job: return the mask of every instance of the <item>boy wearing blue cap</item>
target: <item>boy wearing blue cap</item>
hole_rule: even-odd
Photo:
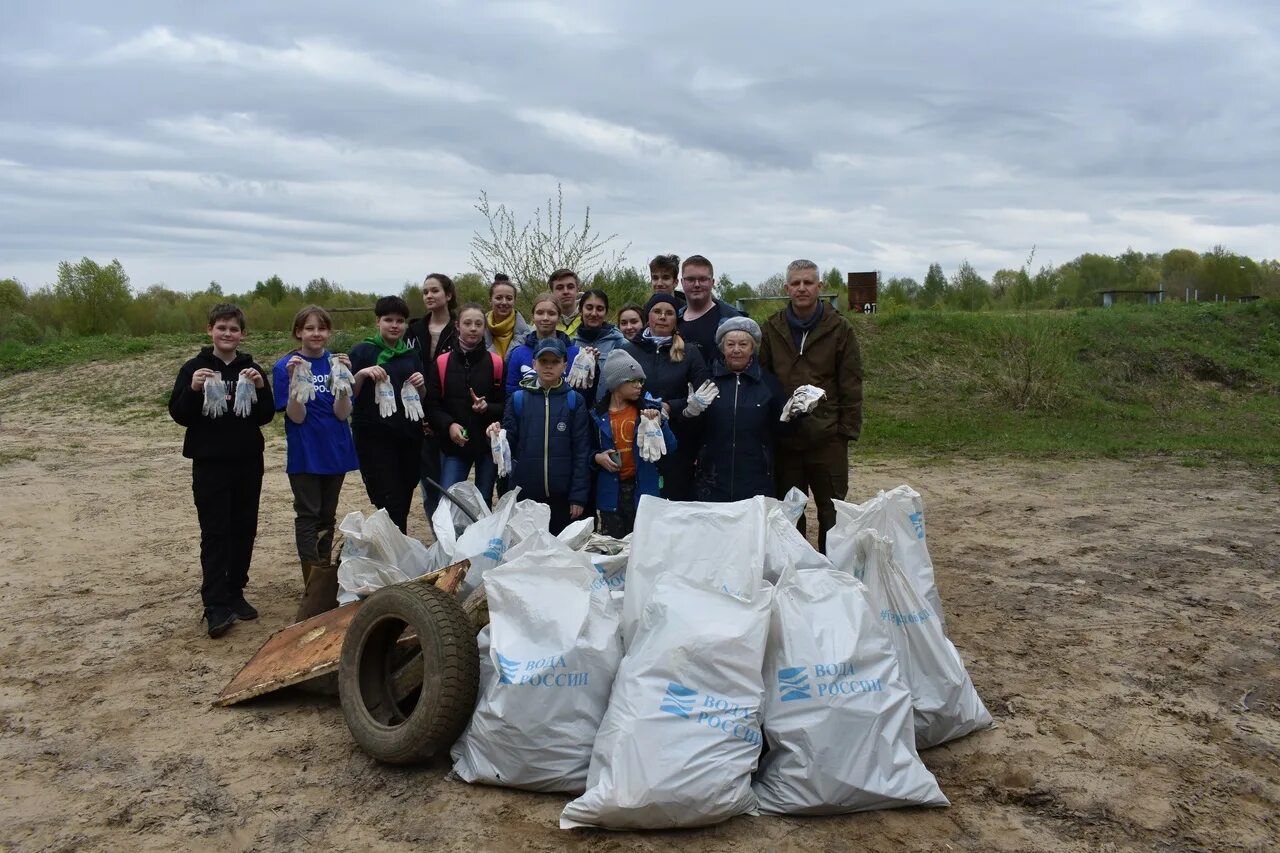
[[[537,340],[532,352],[534,375],[525,378],[507,401],[501,428],[506,430],[513,464],[509,485],[520,487],[522,496],[548,505],[551,509],[550,530],[555,533],[582,516],[590,496],[589,466],[591,449],[590,420],[585,400],[563,380],[567,353],[564,342],[557,336]],[[499,424],[492,424],[488,431],[495,435]]]

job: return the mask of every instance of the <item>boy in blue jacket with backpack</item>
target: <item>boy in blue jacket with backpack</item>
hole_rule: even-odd
[[[507,401],[501,428],[506,430],[512,453],[510,485],[521,489],[521,496],[550,506],[550,532],[556,533],[583,515],[590,498],[589,468],[591,447],[590,418],[582,396],[570,388],[564,379],[567,348],[557,336],[538,340],[532,354],[535,375],[526,378]],[[495,422],[488,430],[495,435],[499,427]]]

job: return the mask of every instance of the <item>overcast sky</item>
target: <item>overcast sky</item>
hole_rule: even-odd
[[[58,260],[119,258],[138,289],[157,282],[188,291],[216,280],[236,292],[275,272],[297,284],[322,275],[358,290],[393,290],[432,271],[466,272],[479,192],[527,214],[563,183],[567,209],[619,235],[636,267],[658,252],[704,253],[733,278],[759,281],[801,256],[828,267],[922,277],[933,260],[950,272],[966,257],[984,275],[1023,263],[1034,244],[1036,266],[1094,252],[1223,246],[1259,259],[1280,254],[1280,5],[1273,0],[1127,0],[849,3],[649,2],[645,3],[457,2],[34,3],[3,0],[0,52],[0,273],[37,287],[54,279]]]

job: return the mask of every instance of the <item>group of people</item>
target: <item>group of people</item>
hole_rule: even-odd
[[[517,309],[515,284],[499,273],[489,287],[489,306],[459,304],[451,277],[433,272],[422,283],[424,316],[412,320],[406,300],[394,295],[377,299],[375,333],[345,354],[330,353],[331,318],[323,308],[308,305],[296,316],[292,333],[300,346],[277,361],[270,376],[238,347],[245,332],[245,314],[233,304],[218,305],[209,315],[210,345],[180,369],[169,404],[172,419],[187,428],[183,453],[192,460],[193,492],[201,530],[202,596],[210,637],[222,636],[236,621],[258,616],[244,596],[256,528],[263,469],[262,427],[278,411],[286,412],[287,472],[294,497],[295,535],[305,586],[298,621],[334,606],[337,584],[332,550],[338,498],[346,474],[359,469],[369,500],[404,531],[418,490],[429,519],[444,490],[471,477],[486,503],[510,487],[549,506],[552,532],[593,514],[601,531],[617,538],[631,532],[639,498],[649,494],[672,500],[734,501],[758,495],[782,496],[793,486],[814,495],[821,550],[848,487],[848,443],[859,438],[863,373],[853,325],[820,299],[821,280],[815,263],[796,259],[786,269],[787,305],[760,324],[713,297],[714,267],[704,256],[659,255],[650,262],[652,294],[645,304],[620,306],[612,323],[608,294],[583,288],[573,270],[555,270],[525,319]],[[805,415],[782,420],[789,401],[817,387],[824,395]]]

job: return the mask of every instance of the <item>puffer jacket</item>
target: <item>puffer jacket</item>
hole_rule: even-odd
[[[703,440],[697,469],[696,494],[698,500],[724,502],[774,494],[774,455],[775,441],[784,425],[779,419],[786,398],[776,377],[761,368],[757,359],[753,359],[744,371],[736,374],[719,362],[713,370],[713,378],[720,395],[699,418]]]
[[[532,353],[538,339],[536,330],[529,332],[517,345],[513,345],[506,360],[505,389],[508,396],[514,393],[526,378],[533,377],[536,382],[536,376],[532,364]],[[557,331],[556,335],[566,347],[567,355],[564,371],[566,377],[575,357],[578,352],[578,348],[565,333]]]
[[[633,458],[636,464],[634,499],[637,504],[643,495],[660,496],[660,476],[657,464],[643,460],[633,436]],[[621,482],[618,472],[610,472],[592,463],[595,470],[596,508],[606,512],[617,512]],[[608,403],[604,402],[592,409],[591,415],[595,425],[592,454],[616,449],[617,445],[613,434]],[[677,440],[667,422],[663,420],[662,429],[668,455],[676,450]],[[640,408],[659,408],[660,404],[650,398],[640,401]],[[637,438],[639,423],[637,420]]]
[[[484,430],[492,423],[501,419],[506,398],[500,362],[496,375],[493,354],[482,346],[470,351],[463,350],[459,341],[455,343],[453,350],[438,357],[427,369],[425,378],[426,392],[425,414],[439,440],[441,453],[473,460],[482,459],[490,454],[490,444]],[[450,428],[456,422],[467,430],[467,445],[456,445],[450,438]],[[478,413],[472,409],[472,392],[486,401],[486,410]],[[445,358],[444,387],[440,386],[439,358]]]
[[[671,343],[666,343],[658,346],[650,339],[639,336],[633,341],[626,341],[618,347],[633,356],[643,369],[646,377],[644,393],[667,403],[670,409],[670,418],[678,423],[685,408],[690,384],[695,390],[709,378],[710,374],[698,348],[686,342],[684,357],[681,362],[673,362],[670,357]]]
[[[540,388],[535,376],[520,385],[507,401],[502,423],[507,433],[513,461],[510,485],[521,487],[523,497],[534,499],[567,497],[571,503],[587,506],[590,494],[589,466],[591,449],[590,418],[585,400],[562,380],[553,389]]]
[[[759,360],[762,368],[775,374],[788,397],[799,385],[810,384],[822,388],[827,395],[806,418],[801,419],[796,428],[781,436],[778,443],[781,450],[800,452],[837,441],[854,441],[859,437],[862,421],[862,387],[863,375],[859,348],[853,327],[848,320],[829,307],[825,307],[816,327],[805,336],[802,348],[797,348],[784,309],[770,316],[762,326],[762,341]]]
[[[204,346],[196,356],[184,364],[179,371],[169,402],[169,412],[175,422],[186,428],[183,444],[183,456],[192,459],[232,459],[256,456],[262,457],[264,441],[260,427],[271,421],[275,410],[269,374],[246,353],[238,351],[231,363],[226,363],[216,356],[212,346]],[[223,415],[213,418],[202,414],[204,391],[192,391],[191,384],[193,373],[202,367],[213,370],[221,377],[226,389],[227,410]],[[241,371],[253,367],[263,378],[263,388],[257,389],[254,406],[248,418],[234,415],[234,391]]]

